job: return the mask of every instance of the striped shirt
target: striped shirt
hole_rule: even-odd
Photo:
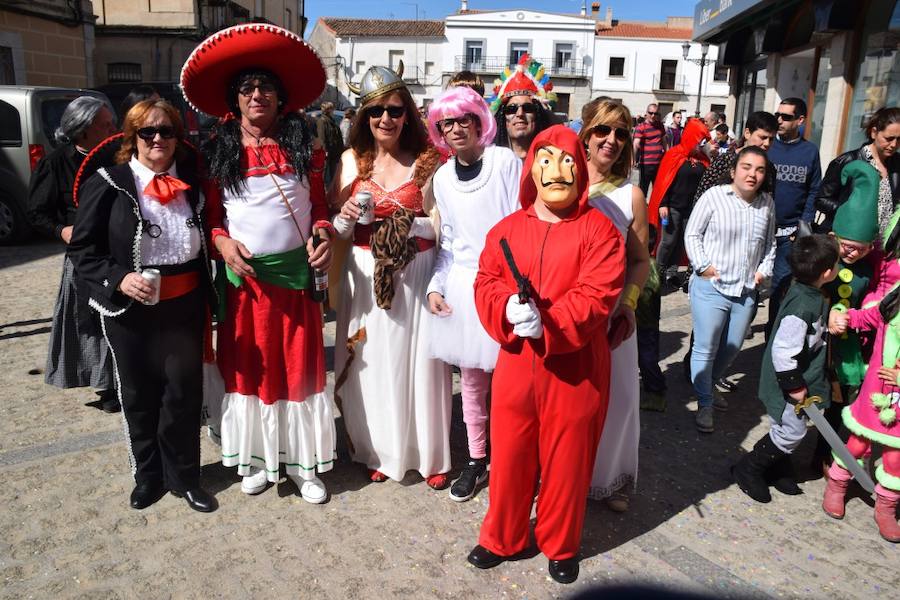
[[[634,139],[639,141],[639,163],[646,165],[657,165],[661,162],[664,152],[664,147],[663,145],[665,132],[662,124],[657,122],[644,121],[635,128]]]
[[[695,272],[699,274],[711,265],[718,271],[719,277],[712,281],[713,287],[725,296],[738,297],[755,288],[754,276],[757,271],[768,278],[772,276],[776,247],[774,202],[768,193],[760,193],[750,204],[735,193],[731,185],[722,185],[711,188],[700,197],[692,212],[687,225],[684,240],[685,248]]]

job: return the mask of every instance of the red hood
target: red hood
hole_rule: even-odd
[[[573,130],[563,125],[555,125],[537,134],[530,147],[525,159],[520,184],[519,201],[524,210],[530,208],[536,200],[537,194],[537,188],[532,178],[531,171],[536,151],[545,146],[554,146],[561,149],[574,157],[577,169],[578,209],[569,218],[573,217],[583,212],[588,208],[588,182],[587,161],[583,145],[578,136]]]
[[[704,122],[700,119],[689,119],[683,130],[680,145],[687,156],[701,141],[710,137],[710,133]]]

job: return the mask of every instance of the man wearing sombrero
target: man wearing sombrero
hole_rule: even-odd
[[[536,135],[551,125],[553,120],[550,105],[556,101],[556,94],[552,91],[553,85],[541,64],[525,53],[517,64],[511,71],[508,67],[495,82],[493,93],[487,100],[497,119],[497,133],[494,141],[496,145],[508,147],[523,161]]]
[[[223,260],[225,311],[219,315],[217,361],[224,383],[224,396],[209,397],[209,434],[222,445],[222,464],[237,467],[245,494],[257,494],[279,479],[279,462],[307,502],[320,503],[326,499],[326,488],[315,474],[330,470],[335,456],[334,416],[330,399],[325,395],[325,365],[320,307],[312,298],[313,268],[325,272],[331,260],[331,232],[324,195],[322,151],[313,152],[313,133],[297,112],[319,97],[325,85],[325,71],[315,52],[297,35],[273,25],[249,24],[228,28],[203,41],[185,62],[180,79],[186,98],[195,108],[222,119],[202,151],[208,162],[207,206],[212,242]]]

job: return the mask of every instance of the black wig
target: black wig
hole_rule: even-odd
[[[506,127],[506,117],[503,110],[507,103],[503,103],[497,111],[495,115],[497,126],[494,143],[499,146],[510,148],[510,143]],[[553,124],[553,114],[540,102],[532,100],[537,108],[535,115],[535,135],[536,135]]]
[[[209,176],[217,180],[221,187],[237,194],[245,187],[240,161],[242,153],[240,116],[235,118],[222,120],[213,130],[212,135],[203,145],[203,155],[207,158]],[[288,114],[277,117],[277,134],[274,136],[280,146],[287,154],[297,176],[301,177],[308,172],[314,135],[305,118],[298,114]],[[241,72],[233,78],[228,90],[228,103],[234,115],[239,115],[237,96],[241,86],[251,81],[272,83],[276,87],[280,110],[287,100],[287,92],[279,78],[272,73],[263,69],[250,69]]]

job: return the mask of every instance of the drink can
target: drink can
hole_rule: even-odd
[[[663,228],[667,227],[669,223],[669,219],[667,217],[663,217],[661,221],[661,224]]]
[[[360,210],[360,216],[357,223],[363,225],[368,225],[372,223],[374,218],[372,200],[372,196],[371,192],[361,191],[355,195],[355,200]]]
[[[161,274],[159,270],[150,268],[151,269],[143,269],[141,275],[153,288],[153,293],[150,299],[142,303],[147,305],[154,305],[158,303],[160,298],[160,294]]]

